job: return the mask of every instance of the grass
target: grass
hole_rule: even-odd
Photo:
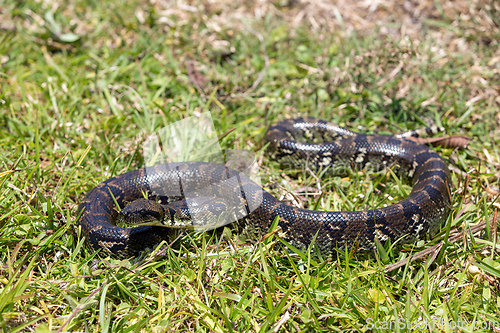
[[[500,316],[500,263],[496,221],[499,189],[499,96],[500,79],[498,2],[437,1],[412,7],[379,4],[375,9],[340,1],[333,8],[289,0],[250,5],[237,2],[198,2],[188,5],[139,0],[48,2],[3,0],[0,11],[0,327],[7,332],[37,332],[298,331],[428,331],[431,324],[434,331],[472,331],[491,331]],[[433,122],[444,126],[449,133],[473,137],[468,149],[436,149],[453,169],[453,211],[442,232],[431,241],[422,241],[397,252],[383,246],[372,257],[343,252],[331,262],[312,258],[309,254],[284,251],[276,234],[253,246],[243,243],[227,228],[219,238],[209,233],[182,235],[180,248],[169,249],[166,256],[149,255],[139,260],[101,260],[84,248],[75,220],[76,207],[87,191],[106,178],[143,166],[140,134],[209,110],[219,134],[230,132],[221,139],[221,147],[247,149],[261,156],[266,128],[281,118],[302,115],[319,117],[362,132],[397,133]],[[264,158],[259,164],[264,187],[277,197],[291,191],[304,207],[331,210],[352,210],[398,201],[409,188],[381,174],[354,173],[344,178],[326,178],[320,183],[309,173],[292,176]],[[388,266],[439,243],[438,250],[389,272]],[[470,232],[483,221],[493,221],[481,232]]]

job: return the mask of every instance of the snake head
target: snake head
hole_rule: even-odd
[[[133,201],[128,204],[120,211],[119,216],[119,221],[124,224],[128,226],[147,225],[161,225],[161,223],[165,217],[165,210],[163,206],[155,201],[147,199],[142,198]]]

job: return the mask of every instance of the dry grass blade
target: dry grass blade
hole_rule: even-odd
[[[431,263],[435,258],[437,254],[441,248],[444,244],[443,241],[435,245],[419,252],[408,257],[393,264],[386,266],[384,271],[387,273],[397,269],[404,266],[409,262],[412,262],[419,259],[428,256],[426,255],[432,254],[434,258],[429,262]],[[453,243],[463,238],[465,230],[461,231],[455,229],[448,239],[448,242]],[[470,228],[471,235],[483,230],[486,226],[486,220],[484,220]],[[491,216],[488,222],[490,226],[496,225],[496,216]]]

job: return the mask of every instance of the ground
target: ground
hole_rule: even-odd
[[[116,0],[27,1],[2,0],[0,8],[0,325],[7,332],[120,331],[162,332],[171,331],[382,331],[397,328],[402,331],[499,331],[500,305],[497,217],[499,187],[500,99],[500,3],[494,0],[422,1],[196,1]],[[410,188],[385,172],[373,174],[360,171],[344,177],[319,178],[308,172],[297,175],[281,169],[264,156],[266,128],[280,119],[306,115],[326,119],[362,133],[392,134],[433,124],[444,127],[447,135],[462,135],[471,139],[467,148],[433,148],[448,162],[454,183],[452,214],[437,237],[394,251],[387,243],[369,256],[341,252],[336,260],[324,261],[304,253],[285,252],[276,234],[252,246],[227,229],[217,238],[210,233],[181,235],[181,245],[168,250],[167,256],[146,255],[143,259],[121,261],[99,257],[85,249],[76,220],[76,206],[93,186],[110,177],[145,165],[145,155],[142,146],[145,135],[173,122],[210,111],[222,149],[245,149],[255,154],[264,188],[291,204],[323,210],[350,210],[374,207],[401,199]],[[418,252],[419,260],[403,261]]]

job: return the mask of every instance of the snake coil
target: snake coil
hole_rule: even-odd
[[[268,231],[275,218],[279,215],[280,236],[297,248],[306,248],[313,240],[324,257],[331,257],[336,250],[355,247],[369,249],[375,247],[375,238],[383,242],[389,239],[401,243],[408,243],[419,239],[432,237],[439,229],[449,215],[451,204],[451,178],[447,166],[437,153],[425,146],[391,136],[358,134],[328,122],[311,118],[300,118],[282,121],[271,127],[265,136],[270,143],[270,156],[285,165],[306,166],[317,169],[339,165],[352,168],[376,166],[389,167],[395,165],[412,180],[413,189],[407,198],[391,206],[361,211],[315,211],[298,208],[284,204],[244,175],[221,165],[201,162],[186,162],[165,164],[135,170],[109,179],[92,189],[78,207],[79,221],[84,236],[92,248],[112,257],[123,258],[136,255],[145,248],[149,248],[168,238],[170,233],[167,228],[156,226],[140,226],[132,228],[121,228],[114,225],[117,214],[115,201],[121,208],[127,203],[143,197],[144,193],[153,196],[161,192],[163,196],[182,198],[185,193],[201,190],[211,185],[224,182],[228,185],[223,187],[212,186],[211,196],[228,198],[228,193],[220,193],[232,189],[231,197],[246,210],[236,224],[249,239],[257,239]]]

